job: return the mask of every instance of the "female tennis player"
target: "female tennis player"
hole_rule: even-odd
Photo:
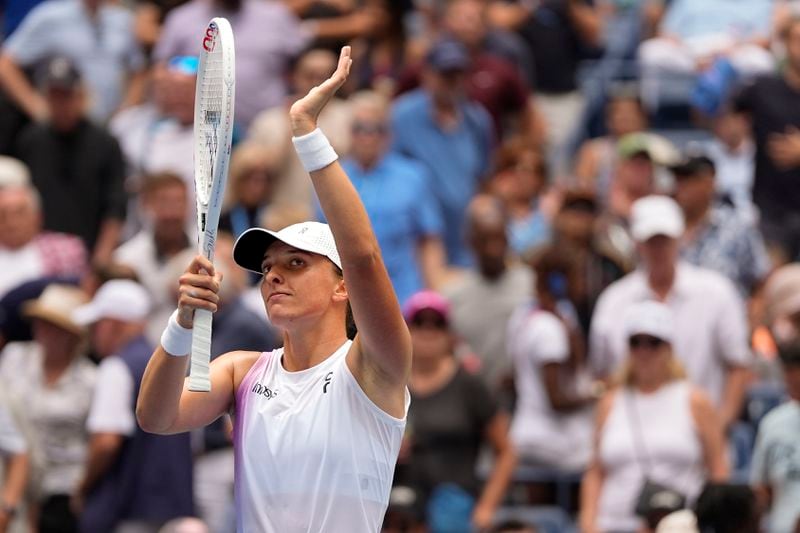
[[[297,224],[275,232],[253,227],[240,236],[234,248],[234,259],[241,267],[263,273],[261,290],[269,320],[283,331],[284,347],[269,353],[230,352],[211,362],[211,393],[190,392],[184,383],[191,344],[192,315],[195,309],[216,310],[220,277],[206,258],[197,256],[181,278],[178,305],[145,372],[137,408],[139,423],[147,431],[170,434],[202,427],[229,410],[234,414],[237,532],[377,532],[381,528],[404,427],[409,398],[406,385],[411,363],[410,338],[362,203],[324,135],[316,127],[317,115],[346,79],[351,63],[349,47],[343,48],[335,74],[292,106],[290,112],[295,148],[309,173],[330,226],[313,222]],[[352,342],[347,340],[345,324],[349,306],[359,331]]]

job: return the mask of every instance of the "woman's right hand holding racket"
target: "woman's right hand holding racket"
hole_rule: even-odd
[[[219,302],[218,294],[223,275],[216,271],[213,264],[205,256],[197,255],[192,261],[184,273],[179,279],[179,293],[177,321],[181,327],[188,329],[193,327],[194,310],[199,309],[205,309],[215,313]]]

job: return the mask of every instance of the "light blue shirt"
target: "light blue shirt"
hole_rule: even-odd
[[[352,159],[343,160],[342,166],[362,199],[381,250],[384,262],[398,298],[401,304],[411,295],[424,287],[423,280],[417,254],[417,247],[422,239],[433,236],[440,237],[442,232],[442,219],[438,205],[429,188],[429,179],[427,170],[421,164],[390,152],[373,168],[365,170]],[[317,216],[320,221],[325,219],[318,204]]]
[[[794,533],[796,525],[800,519],[800,402],[790,401],[771,411],[761,422],[751,465],[751,481],[754,486],[771,486],[773,497],[769,525],[769,533]]]
[[[77,66],[89,90],[89,114],[92,119],[103,122],[118,108],[124,95],[128,74],[144,67],[144,58],[133,34],[133,16],[128,10],[114,5],[102,4],[95,20],[91,18],[83,2],[78,0],[48,0],[31,11],[16,31],[4,44],[4,52],[23,68],[32,67],[56,55],[68,57]]]
[[[431,188],[442,210],[445,226],[444,240],[449,264],[469,267],[473,261],[464,237],[464,225],[466,209],[480,182],[489,170],[493,139],[492,123],[488,113],[478,104],[465,101],[459,106],[460,121],[452,131],[445,131],[434,121],[431,97],[422,89],[417,89],[397,99],[393,109],[393,124],[394,147],[396,151],[420,162],[429,170]]]
[[[766,37],[770,36],[773,5],[772,0],[674,0],[668,9],[661,30],[684,39],[715,34],[727,34],[739,39],[751,39],[757,37]]]

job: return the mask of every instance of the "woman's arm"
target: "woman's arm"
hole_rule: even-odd
[[[205,426],[215,420],[229,409],[234,396],[237,377],[241,378],[245,372],[236,372],[236,368],[249,368],[258,356],[256,352],[231,352],[215,359],[210,365],[211,392],[189,392],[186,377],[190,349],[186,349],[184,354],[170,354],[162,346],[158,346],[146,367],[136,408],[137,419],[142,429],[151,433],[168,434],[178,433]],[[213,264],[204,256],[197,256],[180,279],[177,325],[186,330],[192,329],[194,309],[205,309],[215,312],[218,300],[217,294],[221,278],[215,272]]]
[[[557,412],[563,413],[573,411],[584,407],[593,403],[596,398],[587,396],[583,397],[570,395],[560,382],[560,376],[565,363],[552,362],[542,365],[541,370],[542,379],[546,394],[552,409]]]
[[[729,475],[729,469],[726,458],[723,427],[720,417],[708,397],[701,390],[693,389],[690,396],[690,408],[702,446],[705,466],[708,472],[709,480],[718,482],[726,480]]]
[[[365,209],[356,191],[337,160],[320,169],[309,173],[325,216],[331,228],[342,263],[344,278],[358,333],[348,359],[348,365],[366,394],[384,410],[402,416],[404,412],[404,390],[410,370],[411,358],[410,336],[385,267]],[[350,47],[343,47],[337,69],[331,77],[293,105],[290,110],[290,120],[294,137],[298,138],[313,132],[317,129],[317,117],[325,105],[346,80],[351,64]]]
[[[472,518],[473,523],[479,530],[491,526],[494,515],[504,496],[512,477],[517,460],[515,452],[508,437],[509,417],[506,413],[499,412],[490,420],[486,430],[486,438],[492,445],[495,455],[495,462],[490,475],[484,487],[480,498],[475,507]]]
[[[599,459],[599,451],[603,428],[612,407],[616,391],[610,391],[599,402],[596,415],[593,456],[589,466],[585,473],[581,484],[580,501],[579,528],[582,533],[594,533],[598,531],[596,522],[598,505],[602,490],[605,476],[602,465]]]
[[[4,509],[18,509],[23,497],[28,478],[29,466],[29,459],[27,453],[18,453],[10,456],[6,462],[6,474],[0,494],[0,533],[5,532],[13,517],[11,513]]]

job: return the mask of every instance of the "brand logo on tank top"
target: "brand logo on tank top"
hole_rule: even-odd
[[[327,389],[330,384],[331,386],[331,383],[333,372],[329,372],[325,377],[324,379],[323,392],[324,394],[327,393]]]
[[[264,397],[270,399],[277,396],[279,391],[273,390],[265,386],[258,382],[257,382],[252,386],[251,392]]]

